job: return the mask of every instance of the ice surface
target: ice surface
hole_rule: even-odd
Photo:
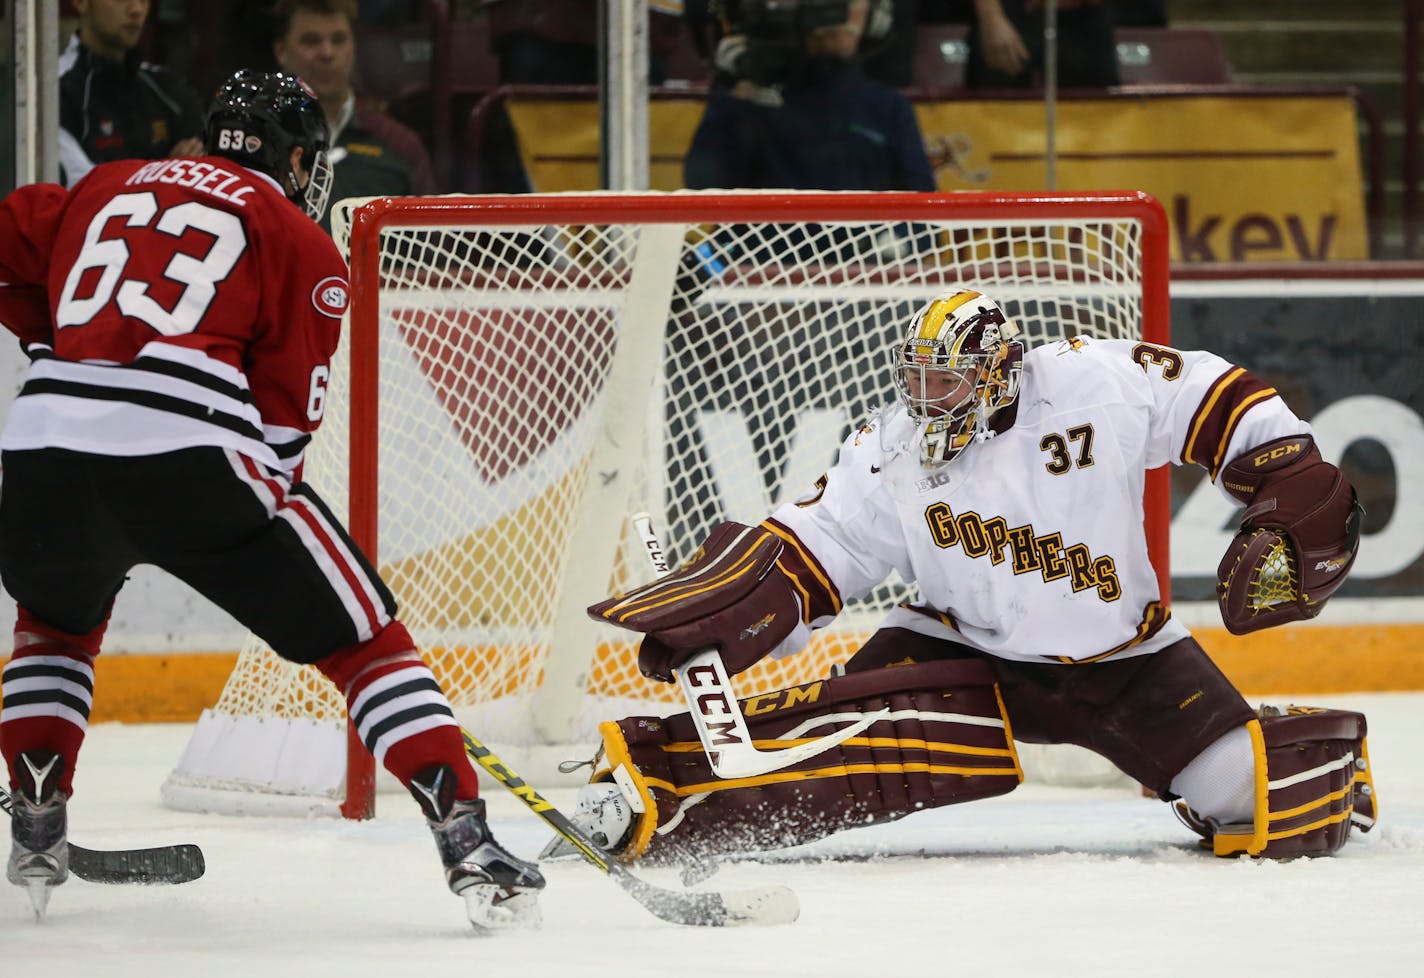
[[[549,864],[541,932],[485,938],[470,935],[459,900],[446,893],[432,842],[412,803],[400,796],[381,797],[379,818],[364,823],[192,815],[161,808],[157,788],[187,742],[188,727],[99,725],[90,730],[71,807],[71,838],[96,849],[194,841],[205,849],[209,869],[203,880],[177,887],[108,887],[72,880],[54,894],[45,923],[33,922],[23,890],[0,883],[0,948],[8,974],[214,978],[470,976],[827,976],[1093,976],[1202,975],[1211,978],[1363,974],[1379,978],[1424,975],[1424,694],[1351,694],[1298,700],[1367,712],[1381,823],[1333,858],[1284,863],[1219,860],[1198,852],[1165,806],[1128,790],[1024,786],[1006,797],[924,813],[891,825],[853,831],[773,860],[727,865],[705,885],[723,888],[782,882],[799,892],[803,915],[795,925],[763,929],[701,930],[668,925],[653,918],[601,874],[579,862]],[[544,825],[504,792],[489,791],[493,825],[503,841],[522,855],[534,856],[549,836]],[[660,886],[680,885],[670,870],[638,870]],[[549,793],[568,812],[572,792]]]

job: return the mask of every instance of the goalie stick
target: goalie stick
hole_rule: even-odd
[[[753,777],[790,766],[820,754],[861,733],[874,723],[889,715],[888,709],[883,709],[839,730],[813,741],[775,750],[761,750],[755,746],[720,654],[714,647],[695,653],[676,673],[688,708],[713,773],[724,780]],[[671,572],[648,513],[640,512],[631,517],[653,570],[659,578]],[[714,711],[716,730],[712,729],[706,711]]]
[[[567,817],[533,789],[467,730],[461,729],[467,753],[490,774],[575,848],[586,861],[607,875],[646,909],[659,918],[672,923],[696,926],[769,925],[794,922],[799,914],[799,900],[790,888],[778,885],[735,891],[682,892],[658,887],[638,878],[603,851]]]
[[[70,871],[78,878],[91,882],[107,884],[179,884],[199,879],[205,873],[205,861],[200,847],[195,844],[178,844],[141,849],[95,850],[82,847],[70,842],[68,846]],[[12,815],[11,795],[4,788],[0,788],[0,808],[8,815]]]

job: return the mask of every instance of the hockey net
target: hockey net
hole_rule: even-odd
[[[546,780],[553,759],[587,756],[597,721],[678,708],[677,689],[641,677],[631,636],[587,620],[586,605],[652,576],[629,515],[649,511],[671,561],[685,560],[719,519],[754,523],[825,471],[846,434],[892,397],[888,352],[916,309],[944,289],[967,284],[1000,299],[1033,346],[1078,334],[1167,341],[1167,241],[1162,209],[1145,194],[799,194],[762,192],[389,199],[341,202],[333,225],[353,264],[351,325],[333,368],[325,422],[307,454],[306,475],[375,561],[462,722],[531,781]],[[233,811],[368,811],[361,749],[349,747],[342,699],[314,669],[286,664],[254,637],[243,651],[218,704],[206,712],[162,794],[175,807]],[[850,608],[799,656],[759,664],[734,680],[745,697],[821,677],[848,655],[908,588],[894,579]],[[1166,480],[1153,477],[1147,494],[1149,540],[1165,582]]]

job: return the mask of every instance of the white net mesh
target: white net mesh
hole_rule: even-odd
[[[817,195],[825,216],[816,222],[779,220],[770,202],[762,219],[727,222],[711,198],[677,195],[685,206],[675,224],[641,220],[633,209],[618,223],[583,220],[576,200],[550,199],[537,224],[496,227],[486,198],[427,227],[410,226],[395,211],[380,234],[378,445],[378,566],[399,600],[400,612],[467,725],[489,743],[581,741],[616,711],[666,712],[677,700],[677,688],[650,683],[638,675],[630,637],[586,622],[581,609],[594,599],[652,576],[626,518],[637,509],[651,512],[673,562],[686,558],[719,519],[755,522],[824,472],[849,429],[892,396],[887,354],[918,306],[945,289],[966,283],[992,294],[1019,323],[1029,346],[1075,334],[1140,337],[1143,317],[1143,234],[1137,221],[1108,209],[1088,219],[1049,220],[1030,205],[1004,207],[994,220],[960,220],[941,207],[933,220],[842,220],[837,210],[865,195]],[[344,704],[316,671],[288,666],[255,641],[244,652],[215,712],[242,716],[344,719]],[[735,680],[744,697],[814,678],[845,657],[905,587],[891,581],[792,659],[762,663]],[[306,476],[338,513],[346,513],[351,391],[344,343],[333,376],[326,420],[308,454]]]

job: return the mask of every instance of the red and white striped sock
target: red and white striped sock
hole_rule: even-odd
[[[14,634],[14,654],[3,670],[3,704],[0,708],[0,739],[11,785],[15,784],[14,762],[21,752],[47,749],[59,753],[65,761],[59,788],[67,795],[72,794],[73,775],[92,709],[94,685],[94,664],[108,622],[83,635],[70,634],[40,621],[23,607],[19,607]]]
[[[460,728],[442,688],[420,656],[404,625],[394,621],[368,642],[339,651],[316,664],[344,692],[350,716],[362,740],[378,762],[407,786],[415,775],[432,766],[448,765],[456,777],[456,798],[465,799],[478,797],[478,779],[465,753]]]

